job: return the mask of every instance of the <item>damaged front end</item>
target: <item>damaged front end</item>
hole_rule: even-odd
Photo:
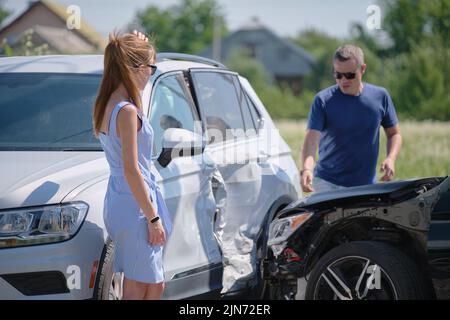
[[[450,177],[432,177],[428,178],[376,184],[314,194],[291,204],[279,213],[270,226],[268,240],[268,252],[263,264],[263,275],[269,285],[270,299],[305,299],[305,288],[300,288],[302,283],[306,286],[309,275],[319,261],[327,252],[344,244],[356,241],[368,241],[387,244],[398,249],[416,263],[420,271],[426,275],[429,271],[427,255],[427,244],[431,221],[431,214],[441,195],[450,189]],[[347,291],[349,297],[360,296],[336,276],[338,283],[334,286],[330,283],[338,297],[342,297],[338,290]]]

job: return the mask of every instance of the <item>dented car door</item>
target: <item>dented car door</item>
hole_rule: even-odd
[[[258,137],[256,133],[256,121],[247,106],[242,103],[247,98],[243,95],[237,75],[227,71],[191,70],[198,103],[206,126],[209,143],[205,152],[213,161],[215,168],[216,184],[222,191],[214,193],[224,195],[216,199],[218,203],[215,230],[222,252],[223,268],[222,293],[239,290],[249,285],[250,282],[255,280],[256,270],[255,254],[256,250],[255,238],[266,214],[257,206],[261,196],[262,174],[262,168],[258,150]]]
[[[155,174],[162,183],[159,183],[168,208],[172,216],[173,227],[172,232],[165,246],[164,257],[165,274],[167,281],[165,296],[172,299],[181,298],[180,292],[187,291],[182,289],[188,286],[191,293],[209,291],[214,285],[208,274],[211,270],[220,275],[221,259],[219,247],[213,233],[213,222],[216,206],[216,202],[212,193],[211,182],[211,172],[212,162],[205,159],[205,155],[201,153],[190,156],[178,157],[173,158],[167,165],[163,166],[156,161],[162,150],[162,138],[165,131],[171,128],[177,128],[195,132],[199,132],[199,123],[194,104],[182,72],[171,72],[155,81],[151,102],[150,119],[154,134],[154,154]]]

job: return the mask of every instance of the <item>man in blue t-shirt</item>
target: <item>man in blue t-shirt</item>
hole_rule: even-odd
[[[395,162],[402,143],[398,121],[393,103],[389,94],[386,89],[362,81],[362,77],[366,69],[362,49],[353,45],[344,45],[336,50],[334,57],[334,75],[337,84],[321,91],[316,95],[310,111],[306,135],[302,150],[302,156],[301,185],[304,192],[318,192],[341,188],[376,183],[376,167],[379,149],[379,134],[380,124],[384,128],[387,138],[387,157],[382,163],[380,169],[384,174],[380,180],[388,181],[393,178],[395,171]],[[319,147],[319,159],[314,169],[315,156]]]

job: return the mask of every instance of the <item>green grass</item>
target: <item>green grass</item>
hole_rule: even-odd
[[[440,176],[450,175],[450,122],[426,122],[407,121],[399,123],[403,139],[403,145],[395,165],[396,174],[393,179],[408,179],[417,177]],[[281,134],[290,146],[298,168],[301,168],[299,160],[300,152],[303,143],[306,130],[306,121],[301,121],[279,120],[276,124]],[[381,130],[380,149],[380,153],[377,166],[378,178],[380,178],[379,168],[386,155],[386,138],[383,130]]]

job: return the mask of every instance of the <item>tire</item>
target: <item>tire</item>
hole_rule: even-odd
[[[355,241],[338,246],[321,257],[311,272],[306,289],[306,299],[312,300],[327,299],[335,299],[348,300],[352,299],[363,300],[383,300],[387,299],[402,300],[408,300],[427,299],[427,290],[422,286],[425,282],[417,266],[403,252],[388,244],[374,241]],[[339,279],[345,284],[340,285]]]
[[[94,289],[94,299],[99,300],[120,300],[122,293],[122,282],[123,284],[122,274],[114,274],[113,272],[114,252],[115,254],[114,246],[111,240],[108,237],[108,240],[103,251],[98,270],[96,283]]]

